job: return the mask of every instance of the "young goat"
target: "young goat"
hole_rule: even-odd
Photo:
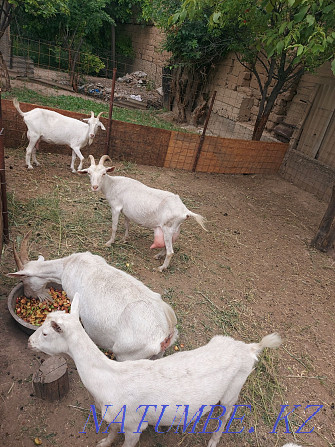
[[[39,163],[36,158],[36,152],[40,141],[44,141],[61,145],[67,145],[71,147],[72,153],[71,170],[75,173],[74,163],[77,155],[80,161],[78,170],[82,169],[82,165],[84,158],[80,150],[87,145],[91,145],[99,127],[103,130],[106,130],[104,126],[99,120],[100,116],[104,112],[100,112],[96,118],[91,110],[91,117],[84,119],[87,123],[60,114],[46,109],[36,108],[28,112],[22,112],[18,101],[15,97],[13,103],[19,114],[23,117],[24,121],[28,128],[27,135],[29,143],[26,149],[26,164],[29,169],[33,169],[30,158],[38,167]]]
[[[58,311],[50,313],[43,324],[29,339],[29,347],[51,355],[63,353],[72,356],[84,385],[93,397],[105,421],[113,427],[107,437],[98,443],[98,447],[109,447],[119,431],[117,422],[121,422],[120,409],[124,406],[121,432],[125,434],[124,447],[134,447],[139,440],[140,434],[149,424],[155,426],[155,431],[160,426],[182,425],[183,415],[185,428],[188,413],[191,417],[196,413],[198,417],[193,423],[192,433],[201,416],[210,411],[202,433],[206,432],[207,423],[211,418],[218,420],[219,426],[210,439],[208,447],[217,446],[225,425],[238,398],[241,389],[252,370],[259,354],[266,347],[280,347],[281,340],[278,334],[267,335],[258,343],[247,344],[224,336],[216,336],[206,345],[194,350],[177,353],[155,361],[141,360],[123,363],[118,363],[108,359],[94,344],[82,328],[78,317],[79,313],[78,308],[82,306],[81,297],[77,293],[73,300],[70,314]],[[212,417],[212,412],[218,402],[224,407],[220,407],[221,414],[220,419]]]
[[[38,297],[42,300],[50,298],[46,287],[47,283],[52,281],[60,283],[72,302],[75,292],[81,292],[81,303],[80,316],[85,329],[95,343],[102,348],[111,350],[119,361],[147,358],[155,358],[163,355],[166,349],[176,341],[178,332],[175,326],[177,322],[175,314],[171,306],[164,302],[159,294],[152,291],[139,281],[128,274],[109,265],[102,257],[88,253],[76,253],[60,259],[45,261],[41,255],[37,261],[28,261],[27,240],[27,234],[21,246],[21,254],[14,252],[19,271],[8,275],[22,280],[24,287],[24,294],[28,297]]]
[[[105,173],[114,171],[115,167],[104,167],[103,162],[110,158],[106,155],[102,156],[97,166],[93,157],[94,156],[90,155],[91,165],[88,169],[83,169],[78,173],[87,173],[90,177],[92,191],[96,192],[101,191],[105,196],[111,207],[112,213],[112,236],[105,246],[109,246],[114,243],[120,212],[122,211],[125,217],[125,229],[124,241],[128,238],[130,220],[144,227],[149,228],[154,230],[154,241],[150,248],[163,248],[154,258],[159,259],[165,256],[164,263],[157,270],[162,271],[168,268],[173,252],[173,243],[179,235],[180,231],[180,226],[186,218],[192,217],[207,231],[204,225],[205,219],[200,215],[192,212],[186,208],[179,196],[170,192],[149,187],[138,181],[133,179],[121,176],[110,177]]]

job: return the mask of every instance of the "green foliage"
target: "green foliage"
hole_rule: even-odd
[[[68,6],[69,0],[23,0],[19,1],[15,0],[8,0],[8,3],[13,5],[15,7],[14,11],[21,10],[28,14],[41,17],[46,18],[52,17],[59,13],[68,14]]]
[[[170,17],[170,22],[176,24],[183,23],[187,20],[206,19],[209,33],[213,30],[230,30],[231,39],[229,45],[229,49],[235,51],[239,60],[245,68],[251,71],[258,82],[261,98],[253,135],[254,140],[260,139],[271,111],[279,94],[287,90],[298,80],[305,71],[313,71],[325,62],[330,60],[333,73],[335,74],[334,50],[335,32],[335,4],[333,0],[224,0],[184,0],[180,8]],[[261,71],[266,74],[265,79],[260,75]],[[210,10],[210,16],[205,15]]]
[[[104,68],[105,68],[105,64],[103,63],[99,57],[91,53],[85,53],[82,55],[81,66],[81,72],[85,74],[98,73]]]
[[[156,26],[162,29],[166,35],[166,39],[163,45],[163,49],[172,53],[171,64],[191,66],[196,70],[202,70],[210,66],[211,63],[216,62],[224,57],[227,52],[229,39],[229,34],[226,29],[218,29],[208,28],[208,21],[211,14],[211,7],[204,8],[199,16],[195,17],[186,17],[186,10],[180,11],[180,1],[176,0],[143,0],[142,4],[143,16],[146,20],[153,20]]]
[[[203,17],[203,12],[209,7],[213,8],[207,22],[209,29],[223,29],[233,23],[239,24],[234,36],[234,40],[230,46],[232,50],[239,51],[246,62],[252,63],[259,51],[264,50],[268,59],[275,58],[279,61],[285,54],[285,64],[294,67],[300,66],[307,70],[313,70],[326,61],[334,59],[335,23],[335,3],[331,0],[260,0],[256,2],[252,0],[226,0],[222,2],[218,0],[185,0],[181,8],[173,17],[173,21],[182,21],[184,16],[192,18]]]

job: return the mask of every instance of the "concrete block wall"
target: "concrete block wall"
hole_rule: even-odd
[[[135,54],[132,65],[132,71],[142,70],[148,74],[148,79],[153,81],[155,84],[155,88],[161,87],[162,83],[162,68],[166,65],[170,55],[167,51],[162,51],[162,43],[164,39],[164,35],[155,26],[132,24],[122,25],[122,31],[132,39],[132,46]]]
[[[217,95],[213,109],[213,113],[219,118],[226,118],[235,122],[244,123],[246,138],[250,133],[249,129],[254,123],[257,116],[260,98],[259,85],[254,75],[240,64],[235,54],[229,54],[218,66],[212,84],[212,88],[217,90]],[[266,128],[270,133],[277,124],[282,122],[286,115],[288,106],[294,94],[294,89],[278,97],[273,110],[269,118]],[[264,79],[265,75],[260,66],[259,72],[262,79]]]

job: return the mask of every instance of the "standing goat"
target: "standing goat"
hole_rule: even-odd
[[[273,348],[281,346],[281,337],[276,333],[265,336],[259,343],[247,344],[225,336],[216,336],[206,345],[194,350],[177,353],[155,361],[141,360],[123,363],[118,363],[108,359],[94,344],[84,331],[79,320],[79,309],[82,305],[82,297],[76,294],[73,301],[70,314],[60,311],[50,313],[41,327],[29,338],[28,347],[51,355],[63,353],[70,355],[73,359],[83,384],[93,397],[108,427],[105,433],[110,430],[108,437],[98,443],[98,447],[110,447],[117,435],[119,425],[126,437],[122,447],[134,447],[139,440],[141,432],[150,424],[155,426],[155,430],[164,433],[160,427],[172,427],[194,425],[190,432],[195,433],[201,415],[210,412],[201,433],[207,432],[207,423],[214,418],[219,424],[210,439],[207,447],[216,447],[241,390],[247,378],[252,371],[258,356],[265,347]],[[221,417],[211,417],[215,407],[220,407]],[[120,414],[123,406],[123,419]]]
[[[13,103],[19,114],[23,117],[24,121],[28,128],[27,135],[29,143],[26,149],[26,164],[29,169],[33,169],[30,158],[38,167],[39,163],[36,158],[36,152],[40,141],[62,145],[67,145],[71,147],[72,153],[71,170],[75,173],[74,163],[77,156],[80,160],[78,170],[82,169],[82,165],[84,158],[80,150],[87,145],[91,145],[99,127],[103,130],[106,130],[104,126],[99,120],[100,116],[104,112],[100,112],[97,117],[93,117],[95,112],[91,111],[91,117],[83,119],[87,124],[76,119],[62,115],[56,112],[45,109],[37,108],[27,112],[22,112],[18,100],[14,98]]]
[[[109,246],[114,243],[120,212],[122,211],[125,217],[125,229],[124,241],[126,241],[129,231],[129,221],[132,221],[144,227],[149,228],[154,230],[154,241],[150,248],[163,248],[154,258],[159,259],[165,256],[164,264],[157,269],[161,272],[168,268],[173,254],[173,242],[178,238],[180,231],[180,226],[186,218],[193,217],[203,229],[207,231],[204,225],[205,219],[200,215],[192,212],[186,208],[179,196],[170,192],[149,187],[138,181],[133,179],[121,176],[109,176],[105,173],[114,171],[115,167],[105,167],[103,163],[105,160],[109,159],[108,155],[103,155],[97,166],[92,155],[90,155],[91,167],[77,172],[82,173],[87,173],[90,177],[92,191],[96,192],[101,190],[112,208],[112,236],[105,246]]]
[[[80,315],[84,328],[96,344],[102,348],[111,350],[119,361],[158,357],[163,355],[166,349],[176,341],[178,332],[175,326],[177,322],[175,314],[171,306],[164,302],[159,294],[152,291],[141,282],[128,274],[109,265],[102,257],[88,253],[76,253],[60,259],[45,261],[41,255],[36,261],[28,261],[27,234],[21,245],[21,251],[19,255],[14,249],[14,253],[19,272],[7,274],[22,280],[24,287],[24,294],[28,297],[37,297],[41,300],[50,299],[46,285],[51,281],[60,283],[71,302],[76,292],[81,292],[81,306]]]

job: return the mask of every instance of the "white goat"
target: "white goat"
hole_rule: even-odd
[[[22,112],[18,101],[15,97],[13,103],[19,114],[23,117],[24,121],[28,128],[27,135],[29,143],[26,149],[26,164],[29,169],[33,169],[30,158],[38,167],[39,163],[36,158],[36,152],[40,141],[44,141],[61,145],[67,145],[71,147],[72,153],[71,170],[75,173],[74,163],[77,156],[80,160],[78,170],[82,169],[82,166],[84,158],[80,150],[87,145],[91,145],[99,127],[103,130],[106,130],[104,126],[99,120],[100,116],[104,112],[100,112],[97,117],[93,117],[95,112],[91,111],[91,117],[83,119],[87,124],[76,119],[62,115],[56,112],[45,109],[37,108],[27,112]]]
[[[207,447],[215,447],[218,443],[224,427],[237,400],[241,389],[247,378],[252,371],[258,355],[265,347],[280,347],[281,339],[278,334],[267,335],[258,343],[247,344],[224,336],[216,336],[206,345],[194,350],[177,353],[154,361],[142,360],[120,363],[108,359],[94,344],[84,331],[78,318],[79,314],[78,308],[82,306],[81,296],[76,294],[73,301],[70,314],[58,311],[50,313],[43,324],[29,339],[29,347],[51,355],[63,353],[72,356],[84,385],[93,397],[105,421],[113,427],[107,437],[98,443],[98,447],[107,447],[111,445],[117,434],[121,417],[117,412],[124,406],[124,422],[121,426],[126,437],[122,447],[135,447],[140,437],[140,432],[149,425],[154,425],[156,430],[161,426],[182,425],[183,409],[188,404],[184,425],[189,413],[189,420],[196,413],[205,414],[219,403],[226,408],[224,415],[222,407],[220,419],[214,418],[219,422],[219,426],[210,439]],[[197,421],[192,420],[194,429]],[[212,410],[207,419],[211,419]]]
[[[97,166],[92,155],[90,155],[91,167],[77,172],[82,173],[87,173],[90,177],[92,191],[96,192],[101,191],[105,196],[111,207],[112,213],[112,236],[105,246],[109,246],[114,243],[120,212],[122,211],[125,217],[125,229],[124,241],[126,241],[129,233],[129,221],[132,221],[144,227],[149,228],[154,230],[154,241],[150,248],[163,248],[154,258],[159,259],[165,256],[164,264],[157,269],[162,272],[169,266],[173,253],[173,243],[179,235],[180,231],[180,226],[186,218],[192,217],[207,231],[204,225],[205,219],[200,215],[192,212],[186,208],[179,196],[170,192],[149,187],[138,181],[133,179],[121,176],[110,177],[105,173],[114,171],[115,167],[105,167],[103,164],[105,160],[109,159],[108,155],[103,155]]]
[[[155,358],[163,355],[166,349],[176,341],[178,332],[176,328],[176,317],[172,307],[163,301],[160,294],[153,292],[142,283],[130,275],[107,264],[102,257],[88,253],[76,253],[60,259],[45,261],[41,255],[37,261],[29,261],[26,246],[27,236],[26,236],[19,256],[15,251],[15,258],[18,265],[19,271],[15,273],[9,273],[8,276],[22,279],[25,297],[37,297],[41,300],[51,298],[46,287],[47,283],[52,281],[60,283],[72,302],[75,292],[81,292],[81,307],[80,316],[85,329],[95,343],[102,348],[111,350],[119,361],[147,358]]]

